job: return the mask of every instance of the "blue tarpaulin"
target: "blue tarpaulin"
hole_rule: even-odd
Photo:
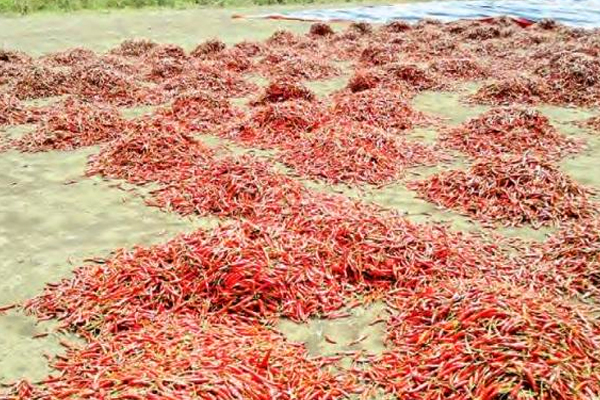
[[[426,18],[431,18],[443,21],[451,21],[461,19],[473,19],[506,15],[523,18],[534,21],[545,19],[552,19],[567,25],[590,28],[600,27],[600,0],[508,0],[492,1],[470,0],[468,1],[443,1],[410,3],[390,5],[364,6],[352,8],[322,9],[311,9],[271,15],[262,17],[279,17],[317,21],[328,21],[337,20],[360,21],[376,23],[385,23],[394,20],[402,20],[413,22]]]

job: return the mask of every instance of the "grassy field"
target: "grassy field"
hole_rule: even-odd
[[[327,4],[333,2],[330,0],[0,0],[0,13],[9,14],[28,14],[43,11],[48,11],[69,12],[79,10],[92,10],[154,8],[166,8],[183,9],[206,6],[217,7],[233,7],[256,6],[283,5]],[[337,0],[336,3],[360,3],[363,1],[349,0]]]

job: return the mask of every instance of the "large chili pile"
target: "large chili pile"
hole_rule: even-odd
[[[398,133],[408,130],[416,126],[423,125],[431,122],[431,118],[415,110],[410,104],[406,98],[406,94],[395,90],[380,88],[360,91],[354,93],[343,91],[334,95],[332,99],[329,114],[340,120],[349,120],[366,124]]]
[[[371,361],[372,367],[365,372],[367,376],[385,387],[399,398],[430,399],[461,399],[465,398],[488,399],[543,399],[594,398],[599,389],[600,375],[596,364],[599,353],[600,324],[593,317],[594,308],[583,305],[572,305],[554,297],[508,284],[501,284],[487,280],[468,280],[461,282],[445,282],[414,293],[397,293],[388,300],[393,311],[387,326],[390,350]],[[568,364],[568,371],[562,368]]]
[[[103,55],[80,47],[35,58],[16,51],[0,50],[0,127],[36,123],[34,131],[16,140],[3,140],[2,151],[66,151],[99,144],[85,173],[152,187],[143,194],[148,205],[187,216],[216,216],[224,219],[218,227],[181,235],[159,245],[116,250],[109,258],[91,258],[60,282],[49,284],[42,293],[21,305],[39,319],[59,319],[59,329],[81,336],[81,343],[63,343],[66,352],[51,359],[53,374],[38,382],[7,383],[5,396],[10,399],[369,399],[384,394],[400,399],[547,400],[589,400],[600,397],[600,323],[596,306],[600,293],[600,225],[593,191],[562,172],[557,161],[583,150],[585,144],[559,132],[542,112],[526,107],[543,103],[564,106],[597,106],[600,92],[600,39],[598,31],[575,30],[547,20],[528,26],[509,18],[444,23],[427,19],[415,24],[398,21],[379,27],[357,22],[340,29],[318,22],[305,35],[280,30],[261,43],[244,41],[230,46],[218,39],[207,40],[188,52],[181,46],[129,39]],[[310,355],[306,345],[289,340],[276,328],[281,319],[340,318],[349,315],[349,309],[375,300],[383,300],[387,312],[371,323],[385,326],[384,351],[378,354],[358,349],[364,335],[347,345],[350,350],[330,356]],[[402,213],[339,194],[325,194],[303,184],[310,179],[368,188],[392,183],[409,187],[425,200],[484,223],[486,229],[468,234],[434,222],[411,223]],[[452,128],[444,119],[417,111],[411,101],[422,91],[453,90],[466,82],[485,80],[475,93],[462,92],[463,101],[499,106]],[[511,240],[492,231],[493,225],[558,226],[557,231],[541,243]],[[208,147],[200,134],[212,134],[245,147],[269,149],[268,156],[230,153],[231,146]],[[348,80],[327,96],[309,89],[305,82],[343,77]],[[442,170],[417,181],[404,182],[407,168],[432,165]],[[438,131],[435,145],[425,145],[409,135],[423,125]],[[468,154],[464,169],[445,170],[450,149]],[[120,107],[157,105],[144,115],[126,120]],[[271,80],[263,89],[252,80],[257,74]],[[597,130],[597,118],[579,124]],[[28,103],[35,99],[52,100],[43,106]]]
[[[132,183],[147,183],[159,181],[171,181],[182,177],[171,175],[180,172],[189,175],[190,168],[212,157],[213,151],[184,131],[179,123],[157,118],[142,118],[140,120],[132,121],[127,129],[117,138],[112,141],[97,154],[91,157],[88,171],[89,175],[98,174],[108,178],[124,179]]]

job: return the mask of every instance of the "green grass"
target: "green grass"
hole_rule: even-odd
[[[94,10],[113,9],[136,8],[150,7],[169,8],[187,8],[197,6],[239,6],[262,5],[297,4],[323,3],[323,0],[0,0],[0,13],[9,14],[27,14],[42,11],[64,11],[66,12],[87,9]]]

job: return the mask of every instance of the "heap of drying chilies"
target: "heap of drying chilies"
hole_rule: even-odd
[[[584,148],[582,143],[559,133],[541,113],[517,104],[598,105],[600,41],[597,32],[573,30],[547,20],[524,28],[508,17],[486,21],[394,23],[378,28],[358,22],[339,32],[326,24],[314,24],[306,36],[278,30],[264,42],[243,42],[231,46],[212,38],[191,51],[146,40],[128,40],[104,55],[80,48],[35,58],[14,51],[0,51],[0,127],[35,123],[35,129],[6,145],[25,153],[102,146],[90,159],[87,174],[153,187],[145,193],[147,204],[188,216],[218,216],[227,221],[215,228],[180,235],[162,244],[118,250],[106,259],[92,259],[24,304],[25,310],[41,319],[59,319],[61,331],[73,332],[85,340],[79,343],[62,342],[66,352],[51,359],[52,374],[39,382],[21,381],[7,386],[6,397],[13,399],[369,399],[386,394],[399,399],[556,400],[588,400],[600,396],[600,322],[595,304],[600,298],[600,222],[592,192],[561,172],[555,162]],[[454,231],[442,224],[416,224],[400,214],[339,195],[321,193],[305,187],[296,176],[332,183],[381,185],[399,181],[407,169],[446,162],[448,148],[470,156],[470,167],[435,174],[408,184],[422,198],[485,223],[512,225],[561,226],[545,243],[526,245],[495,236]],[[347,317],[349,307],[375,300],[386,303],[385,326],[385,350],[378,355],[354,348],[332,356],[310,355],[305,345],[289,340],[275,328],[282,317],[302,322],[310,318]],[[459,126],[440,129],[439,144],[431,146],[416,142],[406,134],[417,127],[442,125],[444,121],[413,109],[411,99],[425,90],[450,90],[461,82],[492,78],[465,100],[499,106]],[[261,148],[277,153],[272,157],[293,172],[286,174],[258,155],[223,154],[227,147],[208,147],[196,134],[212,134],[243,147]],[[304,82],[334,78],[348,74],[348,84],[328,96],[316,94]],[[144,115],[127,120],[117,107],[158,106]],[[271,80],[262,90],[252,81],[257,75]],[[29,99],[53,99],[41,107],[28,104]],[[526,64],[522,55],[525,49],[535,55]],[[593,119],[581,125],[593,129]]]
[[[433,151],[426,146],[399,138],[380,129],[364,123],[344,122],[335,124],[327,124],[316,130],[309,135],[305,135],[302,140],[282,153],[280,160],[302,175],[324,180],[333,183],[345,183],[363,182],[375,184],[384,184],[397,180],[405,168],[419,165],[432,164],[438,159]]]
[[[485,223],[499,222],[511,226],[517,226],[529,223],[534,226],[553,225],[558,226],[562,222],[576,219],[583,220],[596,215],[596,209],[591,198],[591,191],[561,172],[557,167],[530,153],[522,155],[504,155],[478,159],[466,170],[459,169],[439,173],[421,181],[410,182],[408,186],[417,191],[419,195],[443,207],[455,210]]]
[[[514,154],[521,155],[528,152],[536,154],[548,159],[556,158],[581,150],[581,143],[558,132],[550,123],[547,117],[534,109],[510,106],[495,108],[465,123],[442,134],[441,140],[444,145],[476,157],[497,156],[503,154]]]
[[[37,116],[36,110],[31,107],[28,107],[16,98],[8,94],[3,94],[0,98],[0,127],[4,127],[14,125],[19,125],[35,121],[35,117]]]
[[[36,130],[15,141],[14,145],[21,151],[32,152],[52,150],[70,150],[106,142],[119,136],[125,128],[126,124],[117,109],[108,105],[82,102],[75,98],[70,97],[63,101],[53,105],[41,116]]]

